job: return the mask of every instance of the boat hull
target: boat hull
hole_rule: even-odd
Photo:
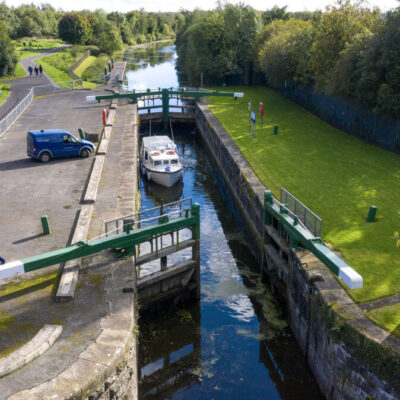
[[[145,174],[146,176],[149,181],[152,181],[158,184],[163,186],[170,187],[172,186],[182,178],[182,169],[176,171],[170,172],[161,172],[148,169],[144,166]]]

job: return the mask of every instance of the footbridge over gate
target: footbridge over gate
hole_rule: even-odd
[[[119,253],[119,257],[128,258],[133,257],[134,263],[133,279],[132,286],[120,290],[137,292],[142,309],[146,309],[162,302],[168,301],[175,303],[189,298],[198,299],[200,295],[200,205],[191,203],[193,199],[189,198],[150,209],[107,222],[106,231],[103,235],[88,241],[80,241],[64,248],[16,261],[0,265],[0,280],[71,260],[96,254],[104,250],[113,249]],[[167,257],[188,248],[192,249],[191,254],[181,254],[178,262],[168,267]],[[157,267],[153,266],[156,260],[161,260]],[[142,268],[149,263],[150,267]]]
[[[168,123],[171,119],[187,120],[193,120],[196,107],[196,102],[199,102],[201,97],[216,96],[232,97],[236,100],[239,97],[243,97],[243,93],[237,92],[221,92],[208,90],[197,88],[180,88],[176,89],[172,88],[159,88],[154,90],[150,89],[139,91],[134,90],[130,92],[116,93],[108,95],[90,96],[86,97],[87,101],[96,101],[100,102],[102,100],[126,98],[132,100],[133,104],[138,104],[138,112],[142,121],[151,120],[162,121],[166,127]]]

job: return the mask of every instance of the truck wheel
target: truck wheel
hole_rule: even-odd
[[[45,152],[41,153],[41,154],[39,158],[41,162],[45,163],[50,161],[51,160],[51,156],[49,152]]]
[[[90,156],[90,151],[87,149],[83,149],[80,154],[82,158],[86,158]]]

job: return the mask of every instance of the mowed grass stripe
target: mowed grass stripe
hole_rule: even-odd
[[[223,97],[211,97],[210,108],[238,146],[262,182],[279,198],[279,190],[282,185],[323,219],[323,239],[342,254],[347,263],[364,277],[364,288],[348,292],[358,303],[400,293],[400,251],[395,244],[393,233],[400,230],[400,211],[400,156],[371,145],[332,127],[301,107],[265,87],[230,87],[228,91],[243,91],[246,97],[236,100]],[[248,104],[250,100],[257,115],[257,138],[251,138],[249,131],[249,121]],[[377,223],[366,223],[369,205],[378,206]],[[258,108],[259,101],[264,103],[264,122],[261,126]],[[279,135],[273,135],[273,125],[279,125]]]
[[[88,56],[74,71],[77,76],[82,77],[83,72],[95,62],[97,58],[93,56]]]

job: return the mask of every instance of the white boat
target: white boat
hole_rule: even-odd
[[[149,136],[147,137],[143,137],[140,153],[140,163],[141,173],[146,176],[149,181],[152,181],[164,186],[170,187],[176,183],[182,176],[182,165],[180,162],[176,149],[175,143],[167,136]]]

